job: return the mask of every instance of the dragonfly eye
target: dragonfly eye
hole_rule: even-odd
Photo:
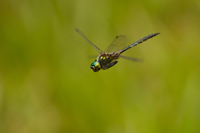
[[[90,67],[90,68],[95,72],[99,71],[101,68],[100,63],[99,62],[95,60],[96,61],[93,61]]]

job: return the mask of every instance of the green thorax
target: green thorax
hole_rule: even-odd
[[[102,67],[105,66],[110,63],[114,60],[118,59],[119,57],[115,55],[111,54],[102,54],[98,57],[98,61]]]
[[[117,53],[107,54],[100,54],[97,58],[96,60],[91,63],[90,68],[95,72],[99,71],[100,69],[104,69],[104,70],[108,68],[109,68],[117,63],[118,62],[113,63],[113,61],[119,58],[120,53],[116,52]]]

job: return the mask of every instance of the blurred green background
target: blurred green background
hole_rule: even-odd
[[[200,0],[143,0],[125,1],[115,0],[45,0],[41,1],[37,0],[0,0],[0,132],[5,133],[152,133],[187,132],[189,133],[200,132],[200,29]],[[126,35],[128,40],[127,45],[132,43],[145,36],[152,33],[160,32],[161,34],[127,51],[123,55],[144,59],[144,63],[131,62],[123,59],[119,59],[119,63],[115,66],[108,70],[94,73],[89,67],[94,58],[87,57],[99,54],[75,31],[75,27],[79,28],[92,42],[102,49],[106,48],[116,36],[122,34]]]

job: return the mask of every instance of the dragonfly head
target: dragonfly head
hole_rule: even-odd
[[[93,61],[90,67],[94,72],[96,72],[100,70],[101,68],[101,67],[100,63],[96,60],[94,61]]]

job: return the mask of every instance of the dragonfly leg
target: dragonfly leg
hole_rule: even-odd
[[[101,69],[105,70],[113,66],[117,63],[118,63],[118,61],[114,61],[110,63]]]

